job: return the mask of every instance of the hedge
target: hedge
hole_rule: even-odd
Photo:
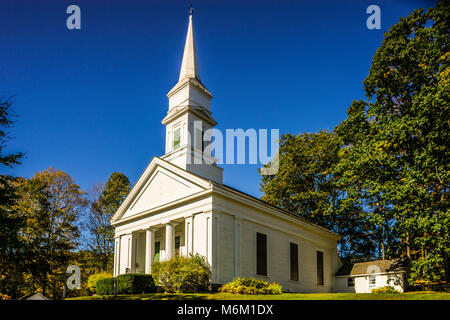
[[[156,292],[156,287],[152,275],[146,274],[124,274],[117,276],[117,294],[130,294],[151,293]]]
[[[152,275],[144,274],[125,274],[117,276],[116,278],[110,278],[101,279],[96,282],[96,293],[99,295],[114,295],[114,283],[115,279],[117,280],[117,294],[134,294],[149,293],[156,292],[156,287]]]
[[[114,293],[114,278],[107,278],[103,279],[97,280],[96,285],[96,293],[99,295],[113,295]]]
[[[112,274],[107,272],[102,272],[94,274],[93,274],[89,276],[87,285],[88,289],[94,292],[96,292],[96,287],[97,281],[101,279],[105,279],[112,278]]]

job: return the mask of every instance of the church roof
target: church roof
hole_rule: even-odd
[[[123,216],[137,194],[147,182],[150,175],[156,167],[163,166],[167,170],[173,171],[185,175],[185,179],[187,178],[196,182],[197,184],[207,188],[211,188],[212,192],[221,193],[227,197],[231,197],[238,201],[242,201],[247,200],[249,205],[256,207],[259,205],[262,207],[276,212],[290,217],[295,219],[305,227],[309,228],[316,231],[327,234],[331,237],[337,240],[341,237],[339,235],[327,229],[305,219],[296,214],[273,205],[258,198],[226,185],[218,183],[189,171],[186,170],[170,162],[158,157],[154,157],[142,175],[133,187],[112,218],[110,222],[114,225],[130,220],[136,219],[147,213],[142,213],[122,219]],[[188,174],[191,178],[187,177]]]
[[[287,210],[271,204],[265,201],[234,188],[223,184],[219,184],[213,181],[211,181],[211,183],[220,187],[220,188],[224,188],[236,193],[238,193],[243,196],[251,198],[254,201],[256,201],[266,206],[270,207],[279,211],[287,215],[317,228],[319,228],[338,237],[340,237],[339,235],[327,229],[312,222],[311,222],[297,214],[291,212]]]
[[[251,199],[249,200],[255,201],[267,207],[269,207],[279,211],[286,215],[287,215],[303,222],[314,227],[340,238],[339,235],[325,228],[307,220],[299,215],[279,207],[271,204],[261,199],[234,188],[223,184],[221,184],[198,175],[190,171],[185,170],[181,168],[180,169],[196,177],[208,182],[213,185],[219,188],[227,190],[245,197]],[[173,164],[163,159],[156,157],[161,160],[172,165]]]

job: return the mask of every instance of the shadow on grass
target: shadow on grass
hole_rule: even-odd
[[[99,301],[104,300],[207,300],[211,293],[185,294],[180,294],[172,293],[174,294],[169,293],[165,294],[166,293],[149,293],[147,294],[142,294],[120,295],[115,296],[117,297],[111,296],[95,296],[74,298],[74,299],[85,300],[95,300]]]
[[[241,300],[450,300],[450,293],[422,292],[411,292],[400,294],[377,294],[337,293],[312,293],[308,294],[294,293],[286,293],[279,295],[239,295],[224,293],[215,293],[205,292],[203,293],[190,293],[183,294],[159,293],[137,294],[110,296],[89,296],[70,298],[66,300],[94,300],[98,301],[107,300],[157,300]]]

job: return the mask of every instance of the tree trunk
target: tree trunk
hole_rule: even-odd
[[[46,281],[45,278],[42,284],[42,293],[45,297],[46,295]]]
[[[409,237],[409,233],[407,233],[406,236],[406,253],[408,258],[411,258],[410,249]]]

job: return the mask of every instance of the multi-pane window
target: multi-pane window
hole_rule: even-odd
[[[324,271],[323,256],[323,252],[317,251],[317,285],[324,285]]]
[[[290,279],[294,281],[298,281],[299,279],[298,260],[298,244],[292,243],[290,243]]]
[[[350,287],[354,287],[355,285],[355,278],[351,277],[349,278],[347,278],[347,286]]]
[[[175,149],[179,147],[180,146],[181,140],[180,128],[178,128],[174,130],[173,135],[173,149]]]
[[[267,276],[267,237],[265,234],[257,233],[257,263],[257,267],[256,274],[258,275]]]
[[[370,276],[369,277],[369,285],[374,286],[376,285],[376,276],[372,275]]]

